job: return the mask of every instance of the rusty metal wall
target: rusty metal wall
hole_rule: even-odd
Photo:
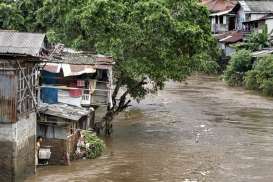
[[[5,70],[6,69],[0,69],[0,123],[5,123],[16,122],[17,118],[16,117],[16,96],[17,86],[16,88],[17,83],[15,73],[16,72],[9,69]]]

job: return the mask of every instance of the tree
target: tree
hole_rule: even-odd
[[[115,87],[112,98],[113,102],[113,106],[109,108],[103,120],[108,124],[117,114],[121,112],[129,106],[132,98],[139,101],[145,97],[148,93],[154,92],[164,87],[164,82],[170,79],[180,81],[184,79],[194,71],[204,71],[209,72],[214,71],[217,66],[215,59],[217,54],[216,47],[216,43],[210,32],[209,13],[207,9],[199,4],[197,0],[186,0],[182,1],[176,0],[152,0],[148,1],[144,0],[44,0],[42,6],[35,11],[35,24],[39,24],[48,34],[49,40],[56,42],[60,41],[64,43],[68,46],[83,50],[96,50],[97,53],[108,54],[113,56],[116,62],[114,67]],[[145,87],[148,81],[152,83],[152,87]]]
[[[24,20],[20,13],[16,7],[14,3],[8,2],[10,3],[6,3],[9,1],[2,1],[0,0],[0,28],[4,29],[8,29],[21,30],[24,24]]]

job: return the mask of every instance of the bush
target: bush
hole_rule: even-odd
[[[244,79],[244,85],[247,89],[252,90],[258,90],[260,86],[259,85],[257,82],[256,75],[257,75],[257,71],[253,70],[249,71],[248,71],[245,76]]]
[[[86,157],[89,159],[93,159],[97,157],[101,156],[101,155],[105,148],[105,144],[104,141],[97,137],[98,136],[94,133],[90,133],[92,132],[85,131],[83,134],[85,138],[86,146]]]
[[[261,50],[261,49],[269,46],[268,37],[268,30],[266,26],[264,26],[262,30],[262,32],[255,32],[255,31],[251,33],[252,34],[248,37],[246,45],[246,49],[254,51]]]
[[[262,85],[261,87],[263,94],[269,96],[273,96],[273,77],[272,79],[266,80],[264,80]]]
[[[270,96],[273,96],[273,56],[268,56],[258,60],[258,61],[253,70],[247,72],[245,77],[244,80],[245,87],[248,89],[255,90],[259,90],[263,92],[263,94]]]
[[[251,70],[252,66],[252,61],[250,51],[244,50],[240,50],[233,54],[229,63],[226,70],[224,72],[224,80],[231,86],[242,86],[243,84],[243,80],[244,76],[247,71]]]

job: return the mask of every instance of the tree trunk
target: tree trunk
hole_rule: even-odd
[[[119,81],[118,81],[114,90],[112,97],[113,106],[112,107],[108,106],[107,111],[105,115],[102,119],[100,123],[97,123],[97,125],[95,125],[95,129],[98,135],[99,133],[100,135],[101,130],[104,130],[105,135],[108,136],[113,132],[113,127],[112,122],[115,116],[116,116],[130,106],[131,101],[129,98],[127,101],[127,97],[130,92],[130,90],[128,89],[120,96],[118,104],[116,98],[120,90],[121,86],[121,82]],[[134,88],[131,89],[135,89],[145,84],[146,84],[145,79],[144,77],[139,83],[138,82]]]

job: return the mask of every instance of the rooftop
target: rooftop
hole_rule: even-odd
[[[256,51],[251,53],[252,57],[257,58],[264,57],[272,54],[273,53],[273,49],[271,48],[267,49],[265,49],[258,51]]]
[[[208,7],[209,11],[213,13],[222,12],[231,10],[239,3],[235,0],[202,0],[202,4]]]
[[[45,34],[35,33],[26,33],[22,32],[8,31],[0,30],[0,54],[13,54],[26,55],[35,57],[39,57],[41,56],[42,48],[44,48],[44,46]]]
[[[231,32],[222,33],[224,34],[219,34],[215,35],[215,37],[218,41],[219,39],[219,42],[226,43],[235,43],[243,40],[244,36],[245,35],[241,32],[233,31],[229,31]]]
[[[273,14],[271,13],[270,13],[266,15],[261,17],[262,18],[254,19],[256,20],[246,21],[242,23],[251,23],[255,22],[264,21],[269,19],[273,19]]]
[[[42,103],[42,105],[40,107],[40,113],[42,114],[59,117],[60,118],[62,118],[74,121],[78,121],[83,117],[88,115],[90,111],[87,110],[83,108],[69,105],[59,103],[57,104],[48,104]]]
[[[46,62],[57,63],[71,64],[78,65],[110,65],[114,64],[113,58],[111,56],[107,56],[98,54],[94,54],[82,51],[76,51],[72,49],[68,48],[64,48],[64,49],[60,51],[61,52],[57,54],[53,54],[53,56]]]
[[[249,12],[264,13],[268,13],[273,12],[273,1],[239,1],[240,5],[243,7],[244,11]]]

